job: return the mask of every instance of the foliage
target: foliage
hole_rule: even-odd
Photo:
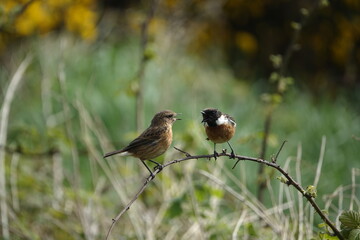
[[[321,93],[333,96],[345,89],[350,90],[356,88],[359,84],[358,68],[360,59],[360,51],[358,41],[360,36],[359,15],[360,5],[357,0],[337,1],[318,0],[314,1],[264,1],[214,0],[200,1],[196,0],[188,1],[167,0],[159,2],[159,7],[149,27],[150,38],[170,34],[179,46],[185,46],[187,51],[203,59],[216,55],[222,55],[236,77],[250,81],[264,81],[273,71],[273,61],[284,52],[295,30],[300,29],[304,33],[294,47],[296,54],[289,64],[289,71],[294,78],[303,79],[297,84],[302,87],[306,86],[317,96]],[[143,6],[137,1],[64,0],[5,0],[0,2],[0,49],[5,50],[16,39],[42,34],[61,29],[74,33],[84,39],[93,41],[106,38],[109,30],[115,27],[118,33],[127,35],[140,30],[140,24],[145,17],[147,4]],[[291,79],[280,78],[279,87],[285,87]],[[299,20],[304,17],[310,16],[305,25]],[[272,53],[272,61],[268,59]]]
[[[350,211],[345,211],[340,215],[339,219],[341,223],[340,227],[342,231],[343,236],[350,240],[360,240],[360,212]]]
[[[123,146],[135,136],[134,94],[129,90],[136,73],[137,53],[137,42],[132,38],[118,42],[107,41],[97,48],[93,48],[68,36],[50,35],[28,44],[28,49],[32,49],[35,59],[12,106],[10,120],[6,167],[8,202],[13,210],[11,232],[17,238],[80,239],[103,238],[112,219],[134,194],[147,174],[137,160],[131,157],[102,160],[104,152]],[[160,174],[115,228],[113,236],[121,236],[125,238],[138,238],[197,239],[201,237],[218,239],[236,236],[240,238],[285,239],[309,239],[319,231],[314,225],[320,221],[310,212],[308,204],[301,205],[302,198],[272,177],[264,205],[254,197],[256,177],[254,165],[240,162],[236,170],[230,170],[234,163],[222,157],[216,161],[191,161],[176,165]],[[233,143],[236,153],[251,156],[259,150],[263,112],[262,104],[258,100],[259,90],[233,78],[229,70],[219,63],[216,68],[173,48],[164,37],[161,42],[153,46],[156,55],[149,63],[145,77],[145,119],[147,124],[155,111],[168,108],[182,113],[182,120],[174,126],[174,145],[191,153],[210,153],[213,146],[205,140],[199,109],[210,106],[218,107],[234,116],[239,126]],[[315,104],[309,96],[293,89],[287,94],[285,103],[279,106],[269,144],[269,153],[275,153],[284,139],[288,140],[277,161],[281,164],[288,164],[290,173],[294,174],[294,163],[299,151],[299,142],[302,143],[302,184],[308,187],[309,194],[317,194],[319,201],[324,200],[330,218],[335,219],[338,203],[348,206],[351,201],[351,169],[358,164],[358,142],[351,137],[359,133],[358,115],[344,99],[333,102],[323,101]],[[322,135],[328,137],[320,181],[315,191],[312,187]],[[1,81],[5,87],[12,73],[11,69],[1,66]],[[159,159],[160,163],[180,157],[175,150],[171,149]],[[15,62],[25,54],[20,49],[13,54],[10,62]],[[16,156],[21,157],[16,165]],[[76,169],[76,158],[80,167]],[[300,215],[304,219],[299,223]]]

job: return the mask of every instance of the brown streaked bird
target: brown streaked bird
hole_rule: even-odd
[[[144,161],[148,160],[154,163],[160,168],[163,166],[158,162],[151,160],[161,155],[168,149],[172,142],[172,126],[175,121],[180,119],[176,117],[177,113],[169,110],[165,110],[156,114],[153,118],[149,127],[139,136],[122,149],[111,152],[104,155],[104,158],[117,154],[120,156],[133,156],[140,159],[141,161],[148,170],[153,177],[153,174],[149,167],[148,167]]]
[[[235,154],[229,142],[230,139],[234,136],[236,127],[236,123],[234,119],[228,114],[224,114],[217,109],[213,108],[207,108],[201,111],[203,118],[202,123],[204,123],[205,130],[208,137],[207,140],[211,140],[214,144],[214,157],[216,161],[218,154],[216,151],[216,143],[223,143],[227,142],[231,150],[231,158],[235,158]]]

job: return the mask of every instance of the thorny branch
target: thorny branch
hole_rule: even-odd
[[[311,195],[305,191],[303,187],[299,184],[290,176],[288,172],[284,170],[281,166],[276,163],[276,159],[284,145],[284,142],[276,155],[275,160],[271,161],[272,162],[263,159],[250,157],[246,156],[237,155],[236,154],[234,160],[238,161],[234,164],[234,168],[240,160],[256,162],[260,164],[268,166],[273,168],[280,172],[286,179],[285,183],[289,186],[291,185],[305,197],[326,224],[331,228],[334,233],[340,240],[344,240],[344,239],[340,232],[327,216],[324,214]],[[132,199],[116,217],[114,218],[106,236],[106,240],[108,239],[110,235],[112,230],[123,214],[129,210],[131,206],[136,200],[144,191],[149,183],[165,168],[173,164],[178,163],[189,160],[207,159],[214,158],[214,154],[204,155],[192,155],[189,153],[175,147],[174,148],[185,155],[185,158],[177,159],[164,163],[161,168],[156,168],[154,172],[153,171],[153,176],[149,175],[149,176],[135,195]],[[218,157],[231,157],[231,154],[227,153],[224,150],[222,153],[218,153]]]

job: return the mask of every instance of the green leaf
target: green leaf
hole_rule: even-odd
[[[255,228],[253,224],[249,223],[246,225],[246,227],[247,231],[250,236],[257,237],[257,232],[258,232]]]
[[[211,195],[218,198],[223,198],[224,194],[224,191],[221,189],[211,188]]]
[[[302,26],[301,25],[300,23],[296,22],[291,22],[291,27],[296,30],[300,30]]]
[[[349,238],[350,230],[346,229],[342,229],[340,232],[342,236],[346,238],[347,240]]]
[[[305,193],[314,198],[316,198],[317,194],[317,190],[315,186],[311,185],[310,185],[308,186],[307,187]]]
[[[360,229],[355,229],[351,231],[349,235],[349,240],[360,240]]]
[[[151,47],[147,47],[144,52],[144,56],[143,56],[146,62],[147,61],[153,59],[155,57],[155,53],[154,51]]]
[[[327,0],[321,0],[320,2],[320,6],[325,7],[329,6],[329,1]]]
[[[309,10],[305,8],[301,8],[300,11],[302,15],[307,16],[309,15]]]
[[[335,236],[332,236],[326,233],[319,233],[319,236],[321,240],[338,240],[339,238]]]
[[[272,97],[272,101],[274,104],[278,104],[281,103],[283,98],[282,97],[280,94],[273,94]]]
[[[180,215],[183,211],[181,203],[182,203],[183,199],[184,198],[177,198],[172,201],[172,202],[166,213],[166,216],[171,219],[176,217]]]
[[[340,215],[339,220],[341,223],[341,228],[344,229],[353,229],[360,228],[360,214],[359,212],[351,211],[345,211]]]
[[[277,179],[281,181],[283,183],[287,184],[288,182],[288,180],[283,176],[278,176]]]
[[[319,226],[317,227],[322,228],[326,228],[327,224],[325,223],[321,223],[317,225]]]
[[[276,82],[279,80],[280,76],[277,72],[272,72],[269,78],[269,79],[271,83]]]
[[[274,68],[279,68],[281,65],[283,60],[282,55],[278,54],[277,55],[273,54],[274,55],[270,55],[270,60],[272,63]]]

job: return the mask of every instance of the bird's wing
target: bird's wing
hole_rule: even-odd
[[[230,119],[229,120],[232,124],[232,125],[236,126],[236,124],[235,119],[231,116],[227,114],[226,115],[225,114],[226,118]]]
[[[131,142],[129,143],[130,144],[123,149],[121,150],[126,151],[131,151],[131,150],[140,146],[153,146],[157,144],[160,140],[161,135],[166,131],[166,128],[162,127],[157,128],[151,127],[147,128],[142,134]]]

